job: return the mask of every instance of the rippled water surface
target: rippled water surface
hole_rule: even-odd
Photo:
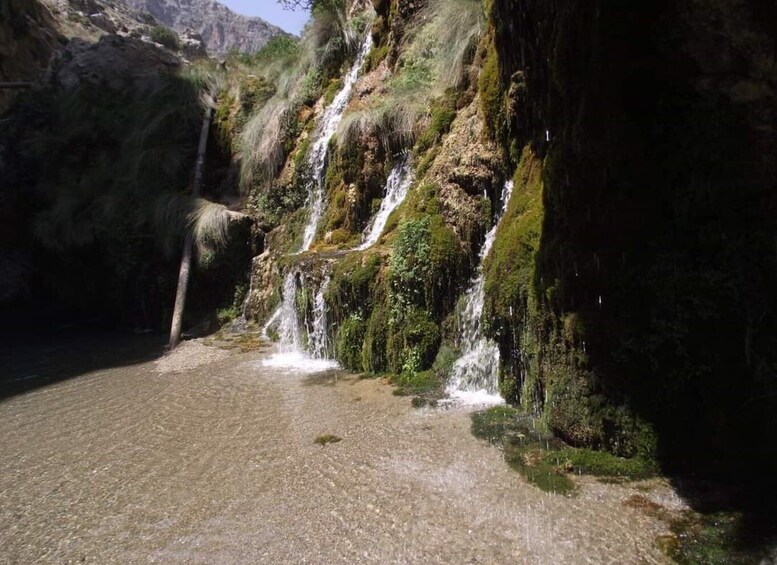
[[[585,478],[578,496],[571,498],[545,495],[507,468],[498,450],[472,437],[468,412],[457,410],[415,410],[380,380],[359,380],[339,373],[299,376],[262,365],[264,353],[229,353],[187,350],[187,371],[176,372],[176,363],[145,362],[114,368],[101,368],[0,402],[0,562],[7,563],[536,563],[666,563],[654,541],[667,527],[622,503],[641,485],[607,485]],[[314,439],[332,433],[343,440],[321,448]],[[656,484],[652,495],[671,500],[674,494],[663,484]]]

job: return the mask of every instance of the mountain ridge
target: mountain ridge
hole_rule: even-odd
[[[233,11],[226,6],[214,0],[122,0],[128,7],[150,13],[157,21],[180,33],[188,29],[201,34],[208,51],[214,55],[223,55],[232,50],[250,53],[258,51],[272,38],[279,35],[292,35],[261,18],[244,16]]]

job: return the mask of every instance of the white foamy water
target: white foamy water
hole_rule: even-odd
[[[467,406],[486,407],[504,404],[504,399],[498,394],[491,394],[484,390],[480,390],[472,392],[468,391],[456,390],[449,393],[450,400],[453,404],[461,406]]]
[[[387,180],[385,196],[377,213],[366,231],[362,245],[357,248],[360,250],[367,249],[376,243],[382,234],[390,215],[405,199],[414,179],[414,170],[410,158],[406,156],[396,163]]]
[[[312,325],[308,333],[310,348],[313,357],[317,359],[325,359],[328,354],[328,341],[327,322],[325,293],[331,278],[327,275],[321,285],[317,292],[314,300],[313,321]]]
[[[339,368],[339,364],[335,361],[327,359],[316,359],[301,351],[292,351],[290,352],[279,352],[262,361],[262,366],[265,367],[285,370],[296,373],[307,374],[322,372]]]
[[[324,207],[324,182],[329,144],[337,129],[351,95],[352,89],[358,78],[360,70],[372,46],[372,35],[368,33],[354,64],[345,78],[344,86],[324,112],[315,140],[310,149],[307,160],[309,174],[311,178],[308,184],[308,203],[310,207],[310,215],[304,231],[302,252],[309,250],[313,242]]]
[[[485,337],[482,331],[482,314],[484,302],[484,280],[483,263],[493,246],[500,221],[506,210],[513,190],[513,181],[508,181],[504,186],[501,196],[502,207],[492,228],[488,233],[480,253],[477,275],[464,297],[465,305],[459,317],[462,355],[454,364],[446,391],[451,398],[466,404],[496,404],[504,402],[499,395],[498,378],[500,356],[497,344]]]
[[[265,327],[264,332],[266,337],[271,327],[277,327],[279,341],[276,353],[261,362],[263,366],[281,369],[286,369],[301,373],[313,373],[339,368],[338,362],[327,359],[328,349],[326,310],[324,295],[330,277],[326,277],[316,293],[313,312],[313,321],[310,328],[306,331],[310,352],[306,351],[303,345],[303,338],[297,308],[297,275],[291,271],[284,280],[282,303]]]

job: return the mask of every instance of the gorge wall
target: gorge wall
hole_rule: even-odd
[[[230,56],[223,67],[211,61],[169,66],[149,89],[138,78],[104,91],[102,83],[39,93],[8,114],[16,128],[4,148],[23,159],[12,161],[13,196],[25,204],[18,230],[32,242],[26,218],[46,227],[88,228],[82,241],[72,235],[67,248],[86,265],[114,273],[99,288],[119,288],[124,309],[136,307],[135,286],[154,287],[156,310],[164,311],[174,262],[168,258],[147,272],[142,269],[168,239],[176,245],[193,219],[192,204],[175,199],[185,191],[201,109],[197,97],[205,89],[216,101],[205,195],[226,209],[251,215],[252,223],[222,237],[237,246],[206,245],[201,253],[199,293],[215,296],[221,322],[243,317],[263,328],[286,298],[302,329],[319,322],[323,300],[326,336],[316,347],[352,371],[391,375],[399,385],[427,390],[444,385],[460,350],[460,301],[475,274],[483,273],[483,333],[499,346],[501,396],[534,415],[568,443],[660,462],[664,468],[758,485],[774,470],[776,311],[777,239],[775,235],[777,16],[771,3],[754,0],[668,0],[637,6],[605,1],[463,0],[321,2],[303,39],[278,36],[258,52]],[[320,169],[311,166],[323,115],[342,91],[368,33],[372,41]],[[365,244],[365,232],[382,206],[388,179],[410,166],[412,181],[378,235]],[[146,204],[137,218],[118,225],[100,190]],[[74,106],[83,126],[64,130],[82,151],[69,156],[52,129]],[[502,205],[503,187],[511,179],[514,189],[481,270],[478,255]],[[308,250],[302,243],[310,220],[311,186],[323,187],[323,209]],[[163,166],[137,147],[138,139],[174,157]],[[49,136],[41,149],[23,131],[29,122]],[[155,108],[141,103],[150,90],[162,98]],[[116,131],[116,115],[136,125]],[[118,248],[128,239],[136,242],[129,256]],[[163,170],[165,176],[113,174]],[[244,272],[249,251],[254,256],[250,274]],[[38,168],[44,154],[57,158]],[[167,205],[154,196],[164,188]]]
[[[764,2],[721,2],[665,1],[639,7],[611,3],[495,1],[492,14],[500,90],[508,95],[494,112],[495,133],[542,156],[543,162],[525,173],[528,185],[542,178],[542,195],[517,216],[512,242],[503,262],[495,253],[489,309],[503,352],[521,352],[510,357],[503,375],[512,398],[543,410],[554,429],[572,442],[593,443],[624,454],[645,448],[644,421],[654,426],[664,467],[743,477],[755,483],[765,468],[772,469],[775,367],[775,128],[775,43],[777,35],[774,7]],[[502,277],[509,263],[526,265],[525,277]],[[533,258],[517,249],[529,239]]]

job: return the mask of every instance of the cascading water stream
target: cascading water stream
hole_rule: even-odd
[[[309,338],[309,349],[312,355],[316,359],[326,359],[328,354],[328,338],[326,308],[325,293],[330,281],[330,277],[326,275],[314,299],[312,324],[308,332]]]
[[[308,183],[308,201],[310,208],[310,216],[304,231],[303,242],[301,252],[308,251],[313,243],[324,206],[324,175],[330,141],[334,135],[342,118],[353,88],[359,76],[359,73],[372,46],[372,34],[368,33],[354,64],[345,78],[343,87],[325,111],[315,141],[312,145],[307,158],[308,170],[311,177]]]
[[[318,372],[339,367],[337,363],[326,358],[327,350],[327,327],[324,294],[329,278],[325,279],[316,293],[313,312],[314,316],[312,327],[308,333],[308,340],[312,354],[306,353],[303,346],[302,330],[297,310],[297,274],[291,271],[284,280],[283,291],[283,299],[281,305],[265,327],[265,335],[271,326],[277,324],[278,342],[278,352],[263,362],[264,366],[286,369],[292,369],[299,372]]]
[[[472,282],[464,298],[465,305],[459,316],[462,355],[454,364],[446,391],[453,399],[470,404],[497,404],[503,402],[498,389],[498,374],[500,358],[498,346],[482,334],[482,313],[485,296],[484,291],[485,282],[483,268],[483,263],[494,243],[497,229],[512,196],[513,182],[509,180],[504,186],[501,197],[502,207],[492,228],[487,235],[479,256],[479,264],[476,278]]]
[[[414,179],[414,170],[409,156],[405,156],[396,163],[387,180],[386,187],[386,193],[378,211],[365,233],[363,243],[356,249],[361,250],[369,248],[377,242],[381,235],[391,214],[405,199]]]
[[[307,329],[308,354],[305,350],[296,305],[297,285],[296,276],[293,272],[287,275],[284,282],[282,303],[264,327],[264,334],[267,338],[271,327],[278,326],[279,352],[266,361],[265,365],[307,372],[320,371],[338,367],[337,363],[326,358],[328,351],[326,319],[326,307],[324,294],[329,278],[325,278],[315,297],[313,312],[313,324]],[[324,184],[329,145],[342,118],[360,71],[372,46],[372,35],[368,33],[353,65],[345,78],[343,87],[324,112],[313,143],[307,157],[307,168],[309,179],[307,185],[310,214],[303,233],[303,240],[300,252],[308,251],[313,243],[324,208]]]

